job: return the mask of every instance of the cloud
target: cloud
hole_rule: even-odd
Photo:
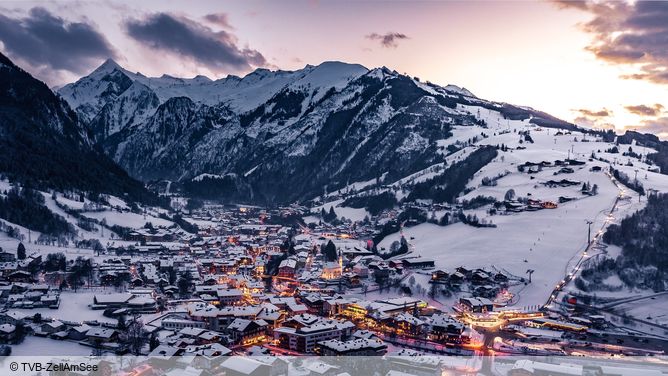
[[[664,106],[660,104],[655,104],[653,105],[637,105],[625,106],[625,109],[630,113],[642,116],[654,117],[658,116],[663,112]]]
[[[586,10],[587,8],[587,2],[584,0],[553,0],[553,4],[554,3],[559,7],[563,9],[566,8],[577,8],[582,10]]]
[[[229,21],[229,16],[225,13],[211,13],[213,14],[208,14],[204,16],[204,19],[211,23],[227,29],[234,29]]]
[[[77,74],[84,73],[104,59],[110,57],[117,57],[116,52],[103,35],[92,26],[83,22],[70,22],[54,15],[44,8],[36,7],[30,10],[27,16],[20,18],[13,18],[0,14],[0,40],[5,51],[12,59],[16,59],[28,66],[28,70],[35,72],[43,79],[49,81],[61,76],[61,70]]]
[[[372,33],[366,36],[367,39],[375,41],[379,41],[381,46],[387,48],[394,48],[398,47],[399,40],[410,39],[407,35],[400,33],[392,32],[384,34]]]
[[[591,52],[598,58],[613,64],[624,65],[634,69],[634,73],[622,75],[626,79],[644,80],[660,84],[668,84],[668,2],[660,1],[639,1],[631,3],[611,0],[601,1],[581,1],[575,2],[559,0],[553,2],[560,8],[572,8],[587,12],[593,16],[591,20],[581,26],[583,30],[593,35],[593,39],[586,49]]]
[[[598,110],[593,110],[583,108],[571,110],[577,114],[575,119],[572,121],[576,124],[590,128],[605,129],[615,128],[609,121],[609,117],[613,115],[612,111],[606,108]]]
[[[575,124],[589,128],[596,129],[615,129],[615,126],[604,118],[599,118],[583,116],[577,116],[573,121]]]
[[[625,128],[647,133],[652,133],[662,138],[668,138],[668,117],[662,117],[660,118],[642,121],[639,125],[627,127]]]
[[[268,63],[261,53],[247,47],[239,47],[236,36],[226,31],[214,31],[208,27],[202,25],[187,18],[166,13],[157,13],[142,19],[132,19],[125,22],[125,30],[130,37],[151,48],[170,52],[186,58],[190,58],[198,63],[213,69],[230,71],[247,71],[253,67],[264,66]]]
[[[612,115],[612,111],[609,110],[604,108],[604,109],[596,111],[594,110],[585,109],[581,109],[575,110],[577,112],[586,117],[607,117]]]

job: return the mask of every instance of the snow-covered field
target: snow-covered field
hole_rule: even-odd
[[[109,210],[97,212],[87,212],[83,215],[89,218],[94,218],[99,220],[106,219],[106,222],[110,225],[117,225],[132,228],[142,228],[148,221],[154,226],[169,227],[173,225],[173,222],[147,214],[146,215],[129,212],[121,212]]]
[[[52,339],[43,337],[27,336],[22,343],[16,345],[12,345],[12,356],[47,356],[51,355],[56,356],[84,356],[91,355],[91,348],[79,344],[71,341],[55,341]]]
[[[363,208],[353,208],[340,206],[344,200],[341,199],[329,202],[320,206],[315,207],[311,210],[315,213],[319,213],[323,207],[327,212],[333,207],[336,213],[338,218],[344,218],[349,219],[353,221],[362,221],[366,216],[370,216],[368,212]],[[317,218],[313,216],[313,222],[317,222]]]
[[[117,320],[105,317],[102,310],[93,310],[87,306],[93,304],[94,295],[100,295],[118,293],[112,287],[106,290],[100,289],[96,291],[91,291],[83,289],[76,292],[70,291],[65,291],[60,294],[61,303],[58,309],[41,308],[33,309],[11,309],[29,315],[33,315],[40,312],[43,318],[49,317],[60,320],[75,321],[82,321],[96,320],[100,322],[116,323]]]

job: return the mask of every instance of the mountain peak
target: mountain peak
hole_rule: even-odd
[[[93,71],[93,73],[98,72],[110,72],[116,69],[122,70],[122,67],[115,61],[111,58],[108,58],[97,68]]]
[[[466,89],[466,88],[451,84],[447,84],[444,88],[445,89],[452,92],[466,96],[472,97],[476,97],[473,93]]]
[[[209,82],[213,81],[208,77],[203,75],[195,75],[197,76],[193,77],[193,80],[199,82]]]

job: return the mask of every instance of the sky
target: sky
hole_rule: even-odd
[[[90,1],[68,0],[44,1],[0,1],[0,50],[33,75],[53,86],[75,81],[111,57],[126,69],[152,76],[169,75],[189,78],[201,74],[216,79],[230,74],[244,75],[257,68],[293,70],[331,60],[358,63],[370,68],[383,66],[441,85],[452,84],[465,87],[481,98],[532,107],[580,125],[600,128],[635,129],[668,137],[668,2],[574,1],[313,1],[246,0],[242,1]]]

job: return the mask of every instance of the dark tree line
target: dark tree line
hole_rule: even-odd
[[[645,191],[643,186],[638,180],[630,178],[627,174],[617,169],[611,167],[611,171],[614,177],[623,184],[641,195],[645,195]]]
[[[48,235],[61,235],[74,234],[75,230],[73,226],[67,222],[64,218],[54,213],[45,206],[45,200],[43,195],[39,192],[26,187],[22,188],[14,187],[8,191],[6,197],[0,197],[0,218],[4,218],[8,221]]]
[[[466,185],[476,172],[493,160],[498,154],[497,149],[492,146],[484,146],[474,151],[465,159],[451,165],[439,175],[426,181],[415,184],[406,201],[414,201],[418,199],[431,199],[435,202],[452,202],[464,189]]]
[[[622,220],[619,225],[615,224],[609,226],[604,236],[604,241],[622,247],[622,255],[626,261],[643,266],[656,266],[660,272],[668,272],[668,194],[649,195],[647,207]]]
[[[391,191],[386,191],[379,194],[374,195],[351,197],[345,200],[342,204],[342,206],[356,208],[365,208],[371,215],[377,215],[384,210],[392,209],[397,203],[396,197]]]
[[[321,210],[320,215],[322,220],[329,223],[333,222],[337,219],[337,215],[332,205],[329,210],[330,211],[325,211],[324,206]]]

